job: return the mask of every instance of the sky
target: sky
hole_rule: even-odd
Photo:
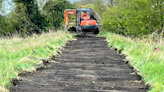
[[[2,7],[3,7],[2,12],[0,11],[0,13],[2,13],[3,15],[6,15],[7,14],[10,13],[11,10],[13,9],[11,3],[12,3],[11,0],[6,0],[3,2],[3,6]],[[2,12],[5,12],[6,14],[4,14]]]
[[[3,8],[5,8],[2,10],[6,10],[5,13],[7,13],[3,15],[5,15],[9,13],[11,13],[9,12],[13,9],[13,5],[11,5],[11,1],[13,0],[6,0],[2,3],[4,3],[3,6],[4,4]],[[76,2],[77,1],[81,1],[79,0],[67,0],[70,1],[72,3]],[[2,13],[1,10],[0,13]]]
[[[72,3],[76,2],[77,1],[81,1],[79,0],[67,0],[70,1]]]

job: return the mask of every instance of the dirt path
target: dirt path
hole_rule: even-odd
[[[68,44],[67,44],[65,48],[62,52],[63,52],[56,60],[56,62],[49,64],[46,69],[39,71],[38,72],[33,74],[29,74],[23,77],[22,76],[22,81],[19,81],[19,84],[15,86],[10,89],[10,92],[146,92],[146,88],[143,83],[140,83],[140,77],[136,75],[131,75],[132,71],[133,72],[131,68],[122,60],[125,58],[119,55],[114,51],[109,49],[105,40],[105,38],[95,37],[78,37],[78,41],[72,41]]]

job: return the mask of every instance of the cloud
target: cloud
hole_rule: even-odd
[[[80,0],[67,0],[70,1],[72,3],[79,1],[82,1]]]

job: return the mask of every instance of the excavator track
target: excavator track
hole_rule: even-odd
[[[132,68],[130,68],[128,64],[124,62],[123,63],[124,57],[124,56],[119,55],[115,52],[117,51],[112,50],[109,48],[105,38],[100,37],[82,36],[77,36],[77,40],[75,41],[70,41],[64,48],[61,55],[57,57],[57,59],[53,62],[49,63],[45,69],[35,72],[37,73],[31,73],[20,77],[21,81],[18,82],[16,86],[11,87],[10,92],[147,92],[147,88],[141,80],[141,77],[137,75],[131,74],[134,72]]]

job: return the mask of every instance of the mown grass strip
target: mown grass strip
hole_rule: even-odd
[[[0,52],[1,50],[0,57],[0,91],[8,91],[7,89],[11,86],[12,86],[11,80],[14,78],[18,78],[18,74],[23,72],[26,71],[35,71],[37,67],[42,64],[42,58],[46,58],[51,57],[52,53],[54,55],[56,55],[60,48],[61,49],[69,40],[73,40],[74,38],[72,34],[68,34],[64,32],[60,31],[56,32],[43,33],[43,34],[39,36],[37,35],[33,35],[32,37],[24,38],[26,39],[16,37],[12,39],[1,39],[0,42]]]
[[[133,39],[127,38],[129,37],[124,37],[119,35],[107,32],[103,32],[105,33],[100,33],[99,36],[101,36],[105,37],[109,44],[109,46],[112,46],[118,49],[118,51],[122,51],[122,54],[126,55],[126,60],[128,60],[131,66],[133,66],[143,78],[143,81],[145,81],[147,85],[148,84],[151,85],[152,88],[151,89],[149,92],[164,92],[164,48],[163,46],[164,44],[150,43],[148,43],[144,41]],[[155,47],[157,47],[161,50],[159,52],[155,51],[153,51]]]

